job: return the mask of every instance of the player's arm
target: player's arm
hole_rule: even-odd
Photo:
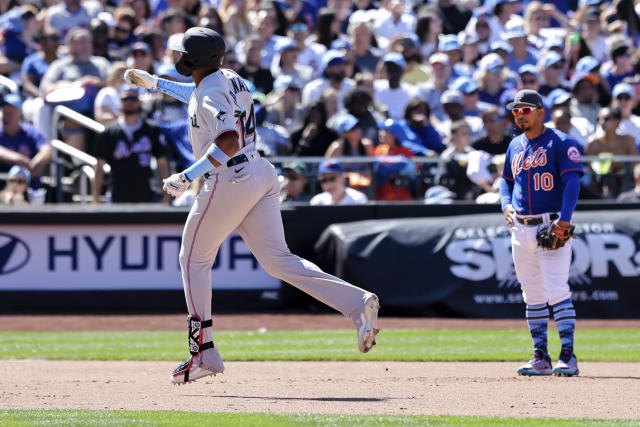
[[[195,83],[181,83],[165,79],[152,75],[145,71],[137,69],[129,69],[125,71],[124,78],[126,82],[135,87],[139,86],[148,89],[157,90],[174,98],[184,103],[188,103],[192,93],[195,89]]]
[[[515,210],[512,206],[512,197],[514,186],[514,179],[511,168],[510,149],[508,149],[505,156],[505,161],[502,173],[501,175],[502,179],[500,183],[500,188],[499,190],[502,210],[505,217],[506,221],[509,226],[513,226],[513,218],[515,214]]]
[[[577,143],[572,140],[568,140],[563,144],[557,145],[561,151],[558,154],[560,175],[563,186],[563,197],[560,217],[557,222],[560,226],[569,227],[572,215],[578,200],[580,189],[580,179],[584,172],[580,154]]]

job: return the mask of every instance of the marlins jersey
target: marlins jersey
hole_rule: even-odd
[[[502,177],[513,187],[511,203],[516,212],[521,215],[534,215],[552,212],[559,212],[562,207],[564,185],[562,180],[568,174],[573,173],[584,174],[578,144],[566,134],[555,129],[545,128],[544,132],[537,138],[529,141],[524,133],[512,139],[506,154],[505,162]]]
[[[240,154],[254,148],[255,134],[255,116],[252,95],[245,82],[240,76],[230,69],[220,69],[204,78],[192,93],[188,106],[189,134],[194,154],[196,158],[202,157],[213,142],[225,132],[234,131],[238,133],[240,145]]]

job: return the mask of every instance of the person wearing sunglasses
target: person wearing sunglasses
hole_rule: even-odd
[[[50,26],[44,25],[40,31],[39,35],[40,49],[24,59],[20,72],[24,91],[30,96],[36,98],[40,96],[39,86],[42,78],[51,63],[58,59],[58,48],[60,44],[60,38],[55,28]]]
[[[613,88],[612,95],[613,99],[612,106],[618,108],[621,113],[621,120],[618,129],[618,133],[630,135],[634,137],[639,153],[640,151],[640,116],[633,114],[633,105],[634,91],[632,85],[625,83],[619,83]]]
[[[544,125],[545,108],[541,95],[534,91],[525,89],[517,93],[513,101],[506,106],[514,114],[516,125],[524,132],[512,140],[507,151],[500,186],[500,195],[503,214],[511,231],[512,254],[517,278],[520,283],[526,308],[525,312],[534,347],[534,354],[531,360],[517,370],[517,374],[531,376],[544,375],[573,376],[579,373],[577,360],[573,348],[576,312],[571,301],[571,293],[568,282],[572,253],[570,239],[564,239],[571,236],[571,218],[577,203],[583,171],[578,144],[566,134]],[[552,313],[560,336],[561,348],[557,363],[553,368],[547,345],[547,326],[550,312]],[[537,234],[540,227],[551,227],[555,236],[563,237],[565,243],[552,249],[544,249],[537,241]]]
[[[565,66],[566,62],[561,54],[552,50],[543,55],[538,62],[538,66],[543,82],[540,87],[539,92],[542,96],[547,96],[554,90],[559,88],[566,89],[565,74]]]
[[[9,171],[5,188],[0,193],[0,204],[13,205],[29,204],[30,200],[29,196],[30,174],[29,169],[15,165]]]
[[[609,49],[609,55],[613,63],[612,66],[604,71],[602,76],[608,84],[608,88],[612,88],[617,84],[621,82],[627,77],[633,77],[636,73],[631,55],[632,54],[630,42],[624,35],[613,35],[610,48]]]
[[[365,204],[368,200],[365,194],[346,185],[346,177],[341,163],[337,161],[324,161],[318,168],[318,180],[323,192],[315,195],[310,201],[310,205],[316,206],[321,205],[342,205]]]
[[[283,165],[282,174],[280,178],[281,185],[280,190],[280,201],[285,202],[289,201],[294,202],[310,202],[311,196],[308,191],[307,165],[302,162],[292,162]]]

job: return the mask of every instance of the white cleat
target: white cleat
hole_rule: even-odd
[[[358,347],[360,352],[367,353],[376,343],[376,336],[379,332],[377,325],[377,320],[378,312],[380,307],[378,297],[372,294],[365,300],[364,307],[358,316],[354,320],[357,329],[358,339]]]
[[[212,348],[202,352],[196,356],[191,356],[182,363],[171,375],[171,383],[178,385],[193,382],[198,379],[224,372],[224,366],[220,354],[216,348]]]

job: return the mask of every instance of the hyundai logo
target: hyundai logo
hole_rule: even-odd
[[[0,275],[4,275],[12,273],[20,269],[26,265],[30,258],[30,252],[29,248],[24,241],[12,235],[0,232]]]

